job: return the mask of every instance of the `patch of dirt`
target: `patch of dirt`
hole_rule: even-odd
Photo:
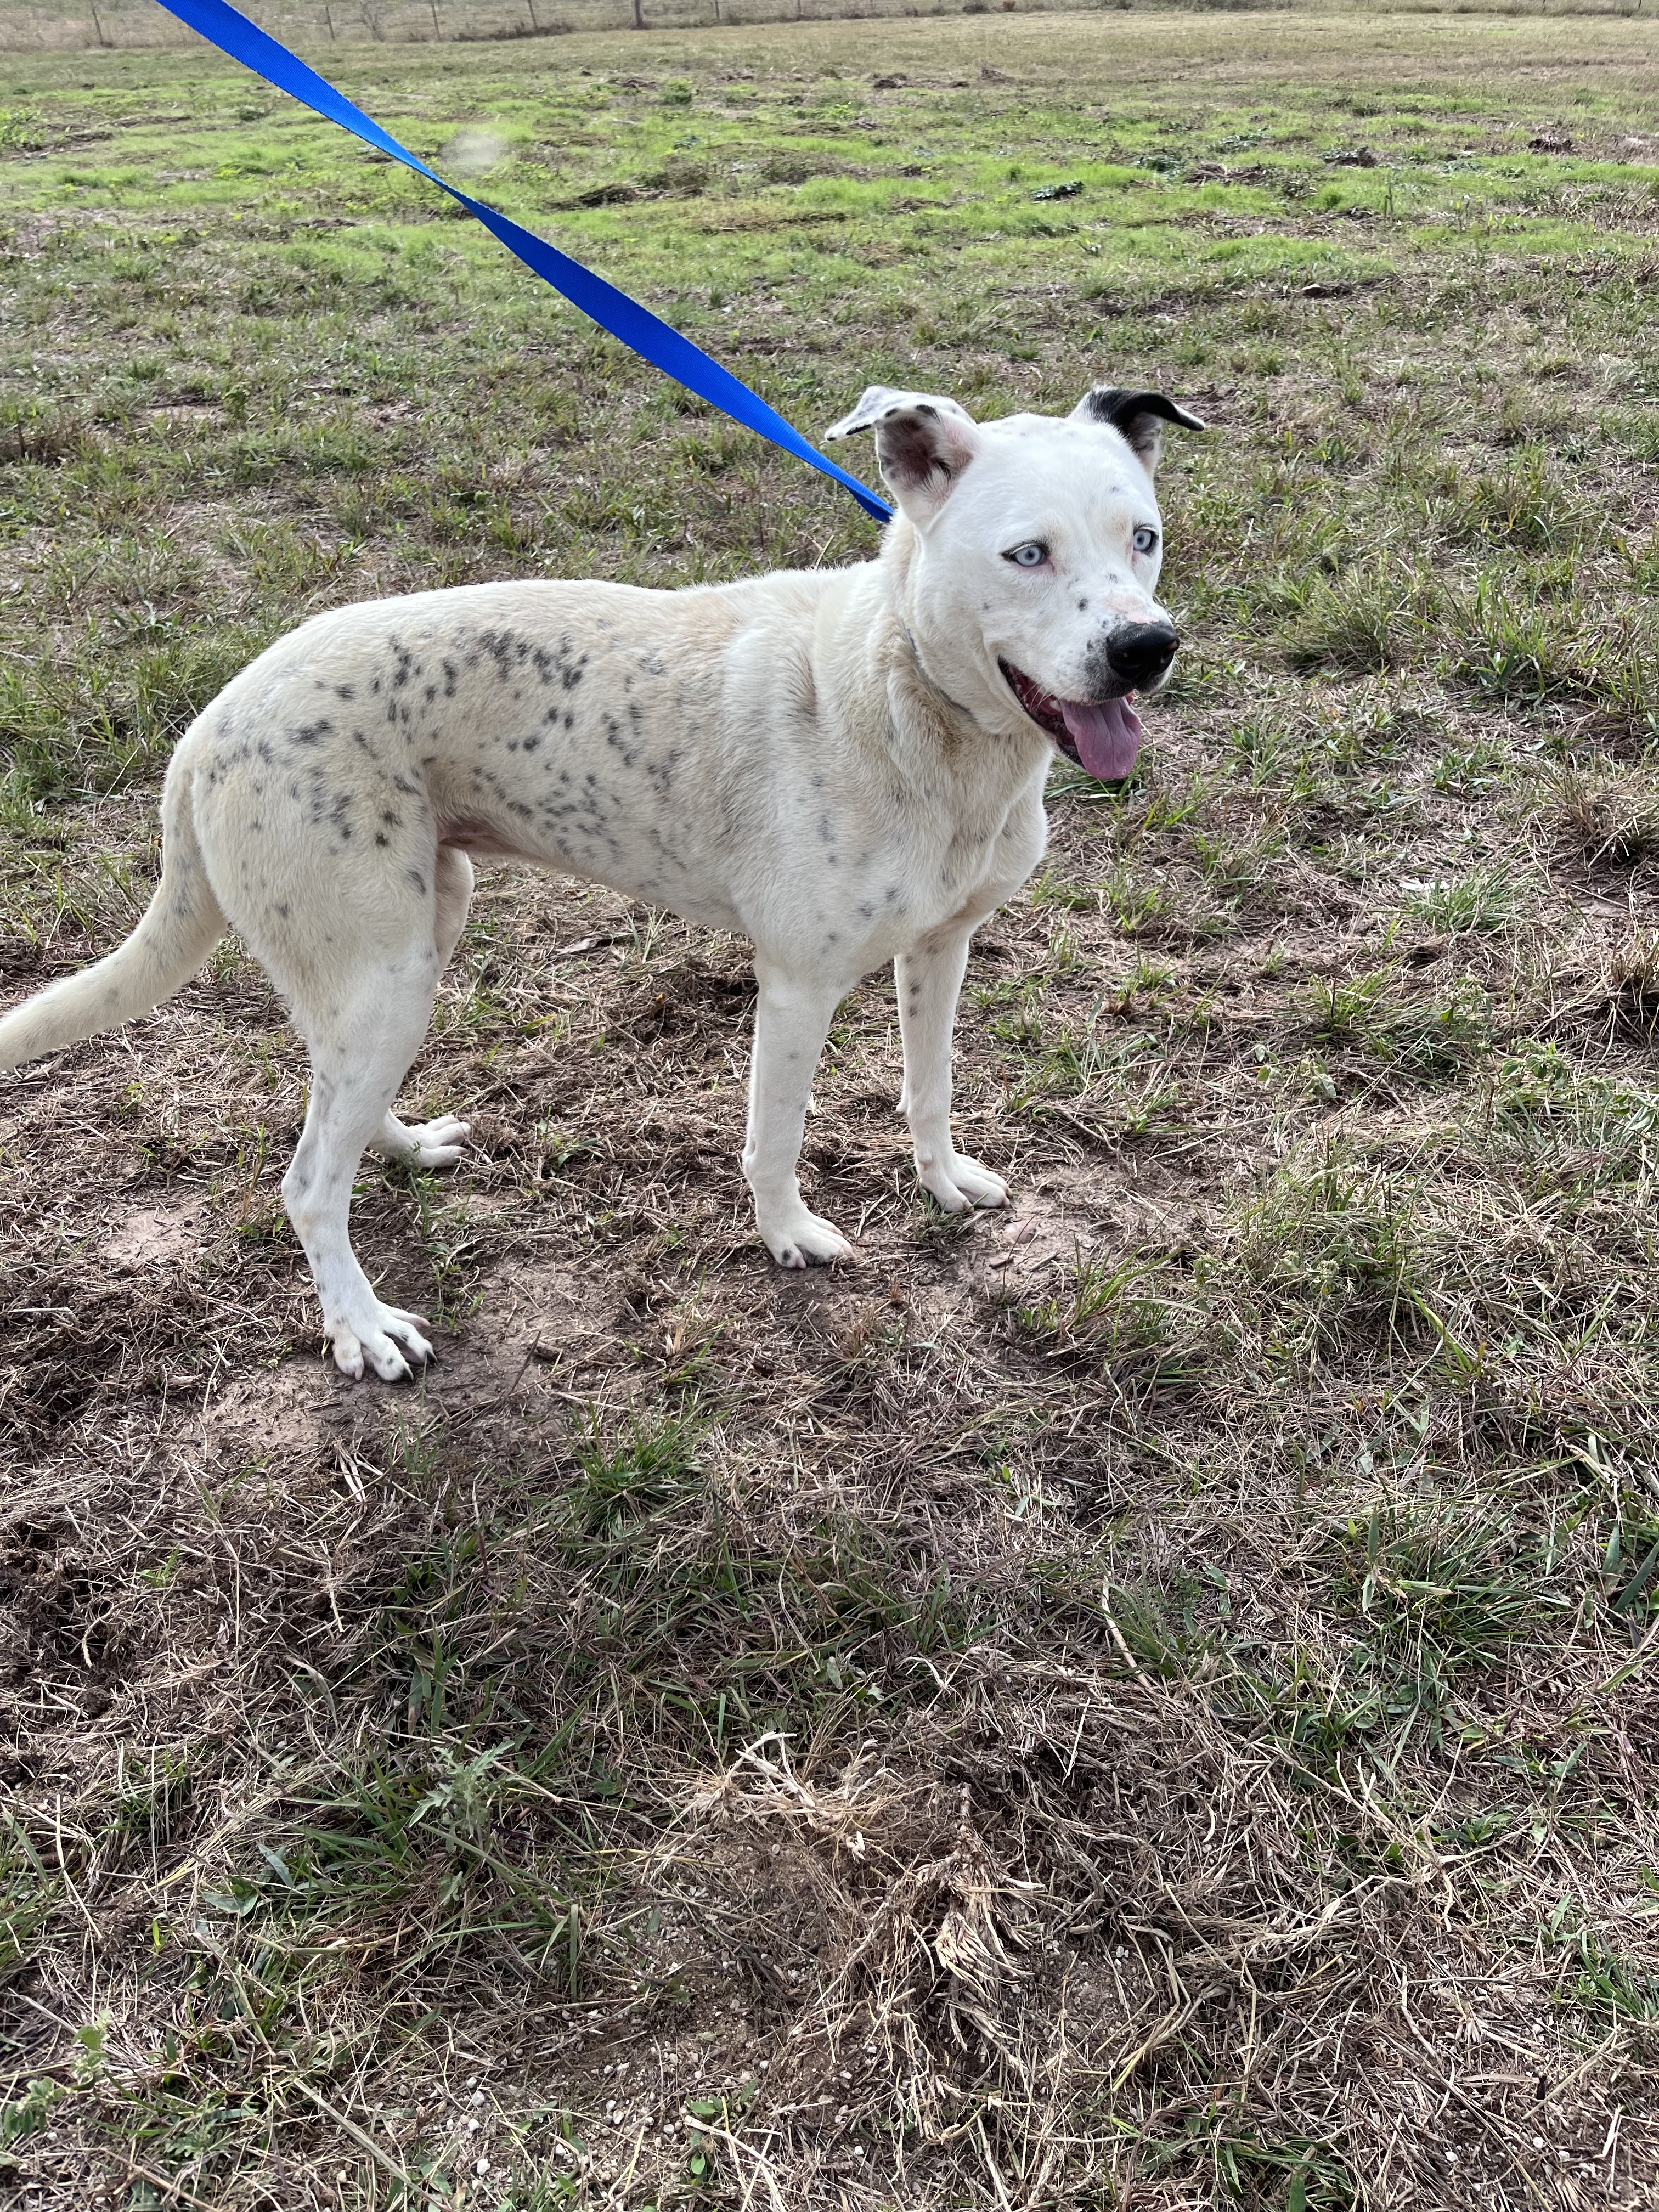
[[[210,1211],[204,1200],[170,1209],[143,1209],[128,1215],[95,1249],[95,1258],[118,1276],[149,1268],[174,1267],[204,1249]]]

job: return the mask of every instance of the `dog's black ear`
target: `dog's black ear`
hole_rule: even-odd
[[[880,472],[902,507],[916,520],[936,513],[979,448],[978,428],[960,404],[945,397],[874,386],[867,388],[855,409],[824,433],[827,438],[842,438],[867,428],[874,428]]]
[[[1073,410],[1073,419],[1092,421],[1118,429],[1151,475],[1155,472],[1161,456],[1164,424],[1170,423],[1198,432],[1208,428],[1205,422],[1161,393],[1098,386],[1092,388]]]

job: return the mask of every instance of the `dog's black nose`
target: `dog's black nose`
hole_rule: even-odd
[[[1117,633],[1108,641],[1106,656],[1113,677],[1132,688],[1141,688],[1161,678],[1174,659],[1179,642],[1177,633],[1169,623],[1155,623],[1133,625]]]

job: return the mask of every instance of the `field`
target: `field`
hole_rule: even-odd
[[[1659,791],[1659,71],[1650,29],[1618,21],[1129,13],[312,52],[414,149],[646,297],[815,433],[875,379],[951,392],[976,412],[1070,406],[1092,377],[1164,387],[1212,422],[1168,459],[1166,591],[1190,641],[1133,781],[1109,790],[1056,772],[1044,871],[981,935],[960,1024],[960,1139],[1016,1186],[1012,1218],[930,1214],[908,1165],[890,977],[844,1006],[808,1124],[807,1195],[860,1239],[853,1265],[787,1279],[760,1252],[738,1168],[751,988],[744,946],[598,891],[489,871],[403,1109],[470,1114],[478,1146],[449,1178],[364,1167],[354,1219],[369,1273],[440,1319],[441,1362],[416,1390],[345,1385],[329,1366],[276,1185],[302,1115],[302,1058],[261,975],[231,945],[155,1017],[0,1081],[0,2193],[52,2212],[545,2208],[1493,2208],[1650,2207],[1659,2154],[1659,1446],[1656,1446]],[[188,719],[261,644],[320,605],[507,574],[681,582],[868,555],[855,506],[600,340],[438,195],[204,52],[14,55],[0,76],[0,992],[6,1004],[118,942],[155,878],[159,772]]]

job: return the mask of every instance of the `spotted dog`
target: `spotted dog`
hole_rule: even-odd
[[[1102,780],[1128,773],[1142,734],[1131,700],[1164,683],[1179,641],[1156,594],[1163,545],[1153,481],[1164,425],[1205,426],[1161,394],[1097,386],[1064,419],[1020,414],[981,425],[950,398],[872,387],[829,435],[871,430],[897,511],[872,562],[675,592],[589,581],[508,581],[373,601],[319,615],[264,653],[210,704],[177,746],[162,793],[163,873],[146,915],[119,949],[0,1019],[0,1067],[10,1067],[146,1012],[188,979],[233,927],[282,993],[311,1051],[310,1105],[283,1193],[310,1266],[338,1368],[398,1380],[432,1355],[422,1318],[381,1302],[352,1252],[347,1216],[363,1151],[441,1168],[459,1158],[468,1124],[449,1116],[410,1127],[392,1109],[466,916],[476,860],[514,859],[611,885],[700,925],[744,933],[754,944],[759,998],[742,1164],[767,1249],[790,1268],[846,1257],[848,1243],[803,1200],[796,1172],[812,1076],[838,1002],[866,972],[894,962],[905,1071],[902,1095],[921,1183],[946,1211],[1004,1203],[1003,1181],[952,1145],[951,1031],[971,932],[1029,878],[1046,843],[1042,787],[1055,748]]]

